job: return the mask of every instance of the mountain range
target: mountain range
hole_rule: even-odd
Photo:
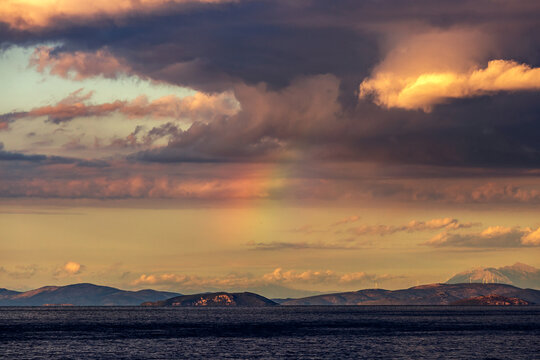
[[[64,286],[47,286],[24,292],[20,292],[4,289],[0,289],[0,306],[32,306],[55,305],[96,306],[119,306],[138,305],[143,302],[164,300],[181,294],[178,293],[158,291],[149,289],[136,291],[127,291],[105,286],[94,285],[94,284],[83,283]]]
[[[523,288],[529,288],[540,289],[540,269],[521,263],[515,263],[514,265],[501,267],[497,268],[489,267],[484,268],[482,267],[469,270],[459,273],[450,278],[446,283],[450,284],[465,283],[500,283],[512,285]]]
[[[90,284],[75,284],[61,287],[49,286],[25,292],[18,292],[0,288],[0,306],[34,306],[57,305],[92,306],[133,306],[137,305],[158,306],[240,306],[256,307],[277,305],[277,303],[260,295],[248,292],[238,293],[219,292],[184,295],[176,293],[151,290],[129,291],[120,290],[115,288]],[[483,297],[491,297],[495,296],[520,300],[515,304],[521,303],[540,304],[540,290],[518,288],[512,285],[500,284],[466,283],[462,284],[434,284],[418,286],[407,289],[397,290],[371,289],[313,296],[296,299],[288,299],[280,302],[283,306],[306,305],[445,305],[459,304],[459,301]]]
[[[271,284],[254,289],[225,292],[219,292],[219,289],[210,289],[206,293],[184,296],[180,293],[152,290],[126,291],[111,287],[86,283],[63,286],[47,286],[23,292],[0,288],[0,306],[31,306],[54,305],[99,306],[130,306],[143,304],[158,306],[168,306],[174,304],[181,306],[192,306],[201,299],[209,306],[223,306],[227,304],[235,306],[264,306],[277,303],[285,305],[445,305],[470,298],[494,295],[522,299],[531,303],[540,304],[540,291],[535,289],[540,289],[540,270],[525,264],[517,263],[511,266],[500,267],[478,268],[459,273],[452,277],[444,284],[423,285],[401,290],[367,289],[354,291],[325,294],[302,290],[295,290]],[[255,293],[271,293],[284,298],[270,300]]]
[[[540,290],[528,289],[521,289],[510,285],[499,284],[464,283],[466,284],[434,284],[418,286],[407,289],[397,290],[369,289],[351,292],[347,292],[315,296],[285,301],[281,305],[291,306],[292,305],[449,305],[458,301],[482,296],[497,295],[512,298],[522,299],[530,303],[540,304]]]

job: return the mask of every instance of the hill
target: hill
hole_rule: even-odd
[[[0,288],[0,299],[8,298],[15,295],[20,294],[20,292],[6,289],[4,288]]]
[[[163,300],[180,294],[153,290],[125,291],[111,287],[94,285],[94,284],[83,283],[64,286],[47,286],[25,292],[18,292],[6,290],[0,292],[0,306],[36,306],[60,304],[64,305],[87,306],[121,306],[138,305],[142,302]]]
[[[146,302],[140,305],[149,306],[170,306],[193,307],[262,307],[279,305],[277,303],[257,294],[248,292],[238,293],[217,292],[215,293],[208,293],[188,295],[179,296],[168,299],[164,301],[150,302]]]
[[[525,300],[532,303],[540,303],[540,291],[531,289],[521,289],[510,285],[502,284],[490,284],[469,283],[465,284],[435,284],[418,286],[407,289],[391,291],[392,290],[372,289],[323,295],[291,300],[283,302],[282,305],[448,305],[459,300],[475,297],[495,294],[507,297],[513,297]]]

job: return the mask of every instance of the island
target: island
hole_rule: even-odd
[[[141,306],[166,306],[189,307],[260,307],[275,306],[279,304],[258,294],[247,292],[237,293],[219,292],[207,293],[187,295],[177,296],[166,300],[151,302],[143,302]]]
[[[516,305],[520,306],[527,305],[532,305],[532,303],[523,299],[512,297],[508,297],[492,294],[493,295],[481,296],[459,300],[452,303],[449,305],[455,305],[468,306],[472,305],[477,306],[511,306]]]

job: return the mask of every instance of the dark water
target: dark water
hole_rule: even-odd
[[[111,308],[97,307],[75,308],[0,308],[0,358],[27,359],[62,358],[67,359],[156,359],[197,358],[258,358],[389,359],[540,359],[540,307],[374,307],[286,307],[264,308],[152,308],[126,307]]]

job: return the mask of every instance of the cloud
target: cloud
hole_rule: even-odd
[[[63,267],[63,270],[67,273],[73,275],[73,274],[77,274],[81,272],[82,268],[81,264],[75,262],[69,261],[71,262],[67,262]]]
[[[73,158],[58,156],[49,156],[41,154],[27,154],[9,151],[4,150],[4,144],[0,141],[0,161],[11,162],[25,162],[43,165],[61,165],[61,164],[74,166],[87,167],[104,167],[108,165],[105,161],[95,160],[88,160]]]
[[[529,232],[521,239],[521,243],[525,246],[540,246],[540,226],[539,228],[533,231]]]
[[[13,279],[28,279],[33,277],[38,272],[39,268],[37,265],[30,265],[26,266],[18,266],[13,270],[9,270],[3,267],[0,267],[0,275],[5,275]]]
[[[299,10],[303,7],[313,7],[307,2],[293,5],[283,1],[270,2],[258,1],[255,7],[252,1],[167,1],[155,0],[155,11],[150,11],[138,1],[129,3],[136,11],[125,11],[121,17],[99,7],[114,7],[118,5],[85,5],[82,12],[91,9],[94,14],[89,16],[69,12],[69,6],[60,5],[57,12],[64,13],[51,20],[47,16],[42,26],[33,26],[31,21],[25,22],[25,18],[31,18],[31,11],[19,16],[19,28],[13,18],[5,14],[6,30],[0,39],[15,42],[36,37],[46,44],[62,42],[62,49],[53,55],[61,58],[60,53],[84,53],[90,50],[105,50],[118,59],[123,59],[132,71],[139,76],[214,92],[227,90],[234,84],[244,83],[252,85],[262,82],[287,86],[296,77],[333,73],[334,69],[343,72],[351,72],[359,61],[364,65],[368,48],[373,54],[374,42],[360,38],[353,29],[317,24],[294,24],[299,14],[304,19],[309,19],[309,14]],[[355,58],[356,62],[346,56],[339,56],[327,51],[321,51],[321,47],[339,50],[340,45],[345,45],[345,54]]]
[[[9,134],[39,121],[40,129],[26,129],[23,136],[6,144],[17,144],[17,154],[1,154],[5,158],[20,158],[26,161],[11,162],[8,178],[1,178],[1,191],[8,196],[87,198],[212,198],[257,198],[300,201],[311,199],[356,203],[376,199],[409,202],[538,203],[538,185],[522,179],[534,176],[540,160],[540,150],[537,94],[529,91],[491,92],[492,96],[466,97],[433,108],[430,113],[384,108],[358,98],[359,84],[385,72],[413,80],[426,73],[467,76],[467,87],[474,72],[493,89],[507,72],[526,77],[534,74],[538,65],[538,4],[536,0],[504,1],[494,7],[491,0],[467,1],[344,1],[338,7],[325,0],[296,1],[241,1],[233,3],[189,5],[167,3],[160,11],[115,11],[116,4],[97,3],[95,12],[80,2],[82,16],[67,9],[60,16],[55,8],[41,25],[32,26],[32,8],[20,16],[20,25],[0,24],[0,42],[3,49],[13,46],[39,46],[30,62],[40,71],[74,80],[98,76],[114,79],[124,74],[155,82],[187,86],[199,90],[205,106],[198,111],[179,98],[120,100],[97,105],[81,91],[65,102],[33,109],[51,122],[41,125],[41,117],[15,123],[8,119],[20,119],[23,114],[12,113],[1,115],[0,122],[9,124]],[[112,138],[83,141],[85,157],[114,157],[116,168],[94,172],[64,171],[44,160],[34,162],[44,166],[31,168],[30,157],[42,136],[42,130],[57,122],[70,139],[46,144],[48,154],[59,154],[82,145],[75,140],[83,134],[75,117],[111,116],[111,128],[124,129]],[[509,189],[498,183],[492,190],[468,179],[515,175],[520,178]],[[271,180],[246,176],[263,163],[286,169]],[[157,123],[146,135],[140,127],[143,117],[158,117],[169,124]],[[184,115],[195,120],[190,124],[178,124],[167,118]],[[237,108],[224,107],[220,93],[237,104]],[[141,120],[126,130],[124,121],[131,117]],[[394,228],[363,229],[368,232],[393,232]],[[226,165],[234,175],[223,180]],[[30,132],[38,134],[31,142],[25,135]],[[243,163],[242,174],[237,174],[237,163]],[[488,63],[493,59],[508,59],[501,63]],[[138,9],[139,1],[125,6]],[[36,3],[39,11],[46,7]]]
[[[517,206],[540,203],[540,187],[533,171],[509,171],[515,178],[510,181],[506,172],[490,172],[478,175],[475,169],[465,171],[459,178],[448,179],[445,171],[441,174],[428,172],[427,175],[416,169],[408,169],[411,173],[394,172],[393,166],[373,167],[362,163],[298,162],[291,161],[277,164],[270,161],[233,162],[229,161],[201,162],[200,155],[192,162],[182,163],[181,170],[164,161],[163,155],[159,163],[153,162],[114,160],[102,161],[52,157],[5,151],[0,153],[5,174],[0,180],[0,197],[31,197],[67,199],[81,198],[90,199],[178,199],[222,202],[244,199],[265,199],[297,203],[334,201],[355,206],[359,203],[386,202],[438,204],[513,204]],[[376,234],[375,227],[382,225],[378,231],[389,234],[397,230],[406,231],[408,224],[363,224],[359,221],[346,225],[332,227],[330,220],[327,224],[317,225],[313,230],[345,233],[350,228],[354,229],[360,227],[360,232]],[[146,139],[140,131],[136,136],[138,145]],[[123,139],[126,144],[117,143],[113,146],[131,146],[131,140]],[[502,176],[501,180],[483,179],[487,176]],[[415,178],[420,173],[421,179]]]
[[[43,46],[37,46],[30,59],[29,65],[34,67],[41,73],[48,71],[49,74],[54,75],[73,80],[82,80],[90,77],[101,76],[108,78],[116,78],[121,74],[130,74],[131,70],[124,60],[115,58],[108,50],[101,49],[93,53],[87,52],[77,51],[73,53],[55,53],[53,47]]]
[[[189,275],[182,275],[170,273],[166,273],[162,274],[153,274],[149,275],[143,274],[138,278],[132,282],[132,285],[176,285],[187,288],[208,287],[239,287],[250,286],[258,283],[258,281],[249,276],[245,276],[234,274],[221,277],[205,277]]]
[[[340,109],[338,102],[339,82],[334,76],[322,75],[297,79],[288,87],[275,92],[263,84],[256,86],[239,85],[234,88],[234,95],[242,109],[235,115],[208,123],[194,122],[188,129],[181,131],[169,142],[168,146],[135,154],[131,159],[152,162],[187,162],[199,160],[203,162],[213,159],[222,159],[226,161],[262,161],[293,160],[297,152],[294,143],[304,137],[319,138],[322,132],[331,133],[336,131],[331,121],[335,119]],[[304,144],[309,146],[310,142],[307,138]]]
[[[58,124],[70,121],[79,117],[102,116],[119,113],[131,118],[139,118],[143,117],[185,119],[203,121],[212,121],[217,118],[234,115],[238,110],[238,104],[231,92],[211,95],[198,92],[193,95],[187,96],[181,98],[174,95],[169,95],[150,101],[144,94],[131,101],[125,101],[117,100],[113,102],[94,105],[86,103],[92,98],[93,92],[84,93],[81,88],[56,104],[35,108],[27,112],[21,112],[12,116],[16,118],[28,118],[47,117],[48,121]]]
[[[290,250],[305,250],[309,249],[322,250],[349,250],[360,249],[359,244],[356,243],[352,244],[348,241],[332,242],[288,242],[284,241],[262,242],[255,242],[253,241],[245,244],[253,250],[271,251]]]
[[[335,226],[347,224],[355,222],[361,219],[360,218],[360,217],[355,215],[353,216],[347,217],[340,220],[332,224],[331,226]]]
[[[468,222],[463,223],[456,219],[452,218],[438,218],[426,221],[413,220],[406,224],[398,226],[390,225],[362,225],[348,229],[347,231],[355,236],[376,235],[383,236],[403,232],[411,233],[425,231],[432,231],[444,229],[447,231],[470,228],[481,224],[478,223]],[[265,250],[269,251],[314,249],[319,250],[356,250],[372,244],[370,242],[360,241],[354,238],[349,238],[338,241],[331,242],[327,241],[312,242],[296,241],[249,242],[247,245],[254,250]],[[311,226],[304,226],[294,230],[306,234],[310,234],[315,231]],[[338,222],[338,224],[345,223],[349,222]],[[336,231],[337,234],[343,231]],[[332,223],[331,227],[336,225]]]
[[[373,282],[382,282],[398,278],[401,276],[382,275],[378,275],[361,272],[341,273],[329,270],[307,270],[303,271],[289,270],[285,270],[281,268],[277,268],[271,272],[258,277],[246,275],[232,274],[220,277],[206,277],[186,275],[181,275],[172,273],[156,274],[143,274],[133,281],[131,285],[174,285],[180,288],[195,289],[201,289],[218,288],[223,290],[229,288],[246,288],[271,284],[306,287],[305,286],[323,285],[330,286],[359,286],[363,284],[373,284]]]
[[[82,0],[4,0],[0,9],[0,21],[8,23],[13,28],[24,30],[29,29],[49,26],[54,24],[55,19],[62,18],[68,18],[73,21],[78,20],[90,19],[96,17],[114,17],[131,13],[155,11],[169,4],[210,3],[217,3],[227,1],[225,0],[139,0],[135,1],[129,0],[118,0],[114,1],[102,0],[94,0],[90,2]]]
[[[457,219],[449,218],[441,218],[437,219],[433,219],[428,221],[420,221],[414,220],[408,223],[404,228],[407,229],[404,231],[411,232],[420,231],[441,229],[442,228],[456,230],[454,229],[468,228],[477,225],[476,223],[469,223],[471,222],[464,223],[460,223]]]
[[[279,185],[271,179],[234,178],[226,179],[213,178],[207,179],[186,179],[164,176],[145,176],[135,175],[120,178],[101,176],[91,176],[87,175],[74,179],[72,174],[68,180],[60,177],[56,179],[28,178],[22,181],[7,181],[0,183],[0,197],[57,198],[72,199],[76,198],[99,199],[172,199],[211,200],[215,201],[249,199],[263,199],[269,197],[269,189]],[[66,170],[68,175],[73,172],[69,169],[57,169],[56,171]]]
[[[453,99],[470,98],[485,95],[493,95],[500,92],[533,91],[540,89],[540,69],[508,59],[494,59],[493,54],[500,53],[500,49],[507,46],[499,41],[503,36],[496,39],[493,33],[486,30],[499,31],[495,26],[470,26],[456,25],[448,27],[435,27],[424,24],[408,27],[397,23],[390,27],[380,30],[385,41],[386,53],[383,60],[374,68],[371,75],[362,81],[359,88],[359,99],[370,99],[383,108],[421,109],[430,113],[434,105],[446,103]]]
[[[374,201],[435,204],[535,204],[540,202],[540,188],[535,174],[527,171],[510,182],[504,173],[495,172],[493,176],[505,176],[499,180],[486,180],[474,170],[465,172],[460,178],[448,179],[443,175],[419,173],[423,176],[419,180],[406,173],[394,173],[391,166],[376,168],[360,163],[349,163],[343,164],[312,162],[286,162],[279,164],[271,162],[200,162],[184,162],[180,170],[165,162],[155,163],[123,160],[95,161],[76,159],[63,159],[4,151],[0,151],[0,156],[5,174],[0,180],[0,197],[84,198],[91,199],[178,199],[222,202],[243,199],[265,199],[298,203],[307,202],[334,201],[344,204],[370,203]],[[345,232],[351,228],[349,236],[353,236],[355,227],[365,234],[387,233],[421,228],[422,224],[363,224],[359,221],[346,225],[332,227],[330,222],[314,227],[314,231]],[[448,219],[443,222],[447,226],[475,225],[461,222],[456,223]],[[430,223],[423,227],[433,227],[437,225],[426,220],[416,220]],[[144,137],[137,135],[137,142],[146,141]],[[518,171],[511,171],[512,175],[517,176]],[[421,170],[411,170],[414,174]]]
[[[408,224],[399,226],[387,225],[364,225],[349,229],[350,232],[356,235],[381,235],[381,236],[393,234],[399,232],[409,232],[409,233],[421,231],[429,231],[443,229],[452,230],[465,228],[469,228],[478,224],[469,222],[465,223],[460,223],[457,219],[451,218],[440,218],[427,221],[412,220]]]
[[[510,184],[501,185],[491,182],[475,187],[468,195],[472,201],[481,203],[488,202],[532,202],[532,203],[540,201],[540,190],[536,189],[528,189],[523,187]]]
[[[83,265],[79,263],[72,261],[68,261],[62,266],[56,269],[54,273],[54,276],[61,277],[65,277],[77,275],[81,274],[85,269],[86,267]]]
[[[435,236],[423,244],[436,247],[473,247],[496,248],[527,247],[528,246],[540,246],[540,228],[535,230],[528,228],[513,227],[495,226],[487,228],[480,232],[460,234],[445,231]]]
[[[356,86],[380,57],[381,33],[401,34],[426,24],[443,29],[462,27],[478,28],[498,39],[512,38],[511,45],[522,44],[535,38],[535,34],[529,31],[537,26],[534,15],[538,5],[532,0],[525,0],[517,2],[506,1],[494,7],[489,0],[476,1],[462,0],[452,2],[417,0],[408,2],[385,0],[374,3],[366,1],[346,1],[335,7],[324,0],[314,0],[298,2],[274,1],[227,1],[150,0],[142,1],[94,1],[91,5],[81,0],[45,0],[41,2],[6,0],[0,15],[0,20],[8,24],[4,37],[10,41],[24,43],[35,37],[47,44],[59,40],[65,42],[64,52],[108,48],[114,55],[125,59],[132,69],[151,78],[195,87],[218,88],[240,82],[251,84],[262,82],[281,87],[287,86],[293,78],[330,73]]]
[[[479,96],[502,91],[540,90],[540,68],[532,68],[528,65],[506,60],[491,60],[486,68],[472,70],[466,73],[442,72],[432,72],[422,73],[415,76],[403,76],[398,73],[388,72],[377,73],[369,79],[364,80],[360,86],[360,98],[373,96],[376,103],[387,108],[396,107],[407,109],[422,109],[427,112],[431,111],[433,105],[440,104],[452,99]]]
[[[286,284],[296,284],[300,283],[313,284],[329,284],[352,285],[356,285],[377,282],[396,278],[388,275],[384,275],[380,276],[363,272],[343,273],[338,273],[330,270],[322,271],[315,271],[311,270],[303,271],[288,270],[286,271],[281,268],[277,268],[272,272],[264,275],[263,279],[268,282]]]
[[[442,203],[457,203],[464,204],[468,203],[517,204],[535,204],[540,202],[540,190],[536,185],[534,180],[514,180],[513,184],[506,181],[490,181],[478,184],[477,180],[472,182],[470,178],[461,180],[458,184],[449,184],[444,181],[438,184],[429,183],[415,186],[404,186],[398,189],[393,195],[404,200],[417,201],[434,201]],[[520,173],[514,170],[513,172],[514,176],[528,177],[527,173]],[[534,172],[530,174],[534,179]],[[474,173],[469,176],[474,178]],[[499,176],[506,176],[504,173]]]

